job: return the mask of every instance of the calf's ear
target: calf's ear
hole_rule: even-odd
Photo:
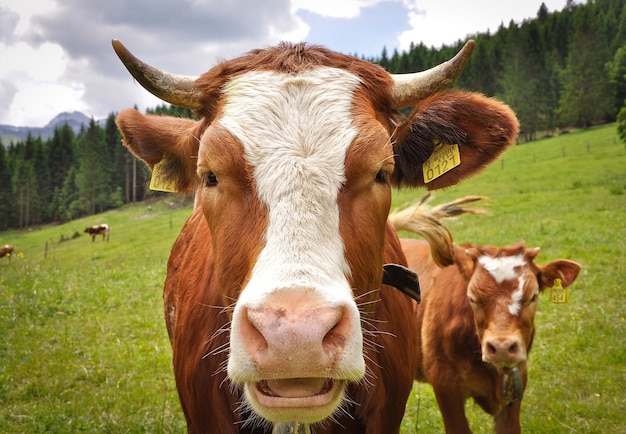
[[[561,279],[562,286],[566,288],[574,282],[578,275],[581,267],[577,262],[562,259],[558,260],[555,260],[540,268],[538,282],[539,280],[540,291],[548,287],[553,287],[555,279]]]
[[[116,123],[122,135],[122,142],[134,155],[145,162],[152,171],[156,164],[162,162],[161,173],[166,180],[173,181],[180,192],[190,190],[194,186],[196,179],[196,166],[199,143],[197,130],[201,124],[197,121],[162,116],[144,115],[133,109],[126,109],[116,116]]]
[[[431,190],[451,186],[483,169],[507,148],[515,143],[519,130],[519,123],[513,111],[506,105],[492,98],[488,98],[481,94],[453,90],[447,92],[436,94],[418,104],[403,124],[399,126],[394,137],[395,169],[393,179],[394,185],[416,187],[425,185]],[[436,143],[451,144],[458,145],[460,165],[425,183],[422,164],[432,156]]]
[[[455,244],[455,262],[459,270],[464,276],[467,281],[469,281],[473,274],[476,267],[476,261],[480,254],[479,250],[473,246],[469,244],[465,244],[461,246]]]

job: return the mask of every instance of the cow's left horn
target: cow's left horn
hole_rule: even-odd
[[[405,74],[391,74],[394,81],[392,93],[392,106],[397,109],[412,106],[429,96],[446,88],[456,79],[467,64],[469,60],[475,44],[473,40],[469,40],[459,52],[451,59],[443,63],[428,70],[415,73]]]
[[[165,72],[149,65],[137,58],[117,39],[113,39],[112,44],[116,53],[131,75],[148,91],[159,98],[174,105],[194,110],[198,110],[202,107],[199,96],[199,93],[195,86],[196,77],[176,75]]]

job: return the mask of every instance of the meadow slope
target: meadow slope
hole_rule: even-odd
[[[142,203],[56,226],[0,232],[0,244],[11,243],[16,248],[11,261],[0,259],[0,432],[23,433],[56,432],[163,433],[184,431],[184,419],[177,399],[171,367],[171,352],[163,320],[162,289],[169,251],[191,208],[170,196],[158,202]],[[540,299],[536,321],[538,330],[530,360],[530,381],[522,406],[522,425],[527,433],[626,433],[626,319],[626,302],[621,290],[625,279],[626,223],[626,149],[616,138],[614,123],[514,147],[484,173],[456,187],[436,193],[433,205],[469,194],[489,196],[480,205],[491,213],[487,216],[465,216],[447,223],[457,241],[503,245],[523,240],[530,246],[541,246],[540,264],[560,257],[578,261],[584,269],[570,291],[570,303],[556,306]],[[443,432],[443,427],[430,386],[416,383],[406,410],[402,433]],[[491,432],[491,422],[471,401],[467,407],[474,432]],[[82,231],[86,226],[107,222],[111,227],[110,242],[93,241]],[[394,191],[394,208],[421,198],[424,190]],[[69,237],[77,231],[79,238],[60,242],[60,237]]]

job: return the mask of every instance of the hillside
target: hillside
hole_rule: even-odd
[[[173,195],[160,201],[130,205],[60,225],[37,227],[30,230],[0,232],[0,244],[13,243],[17,249],[12,261],[0,260],[0,395],[0,432],[183,432],[184,420],[175,389],[171,363],[171,352],[163,319],[162,290],[169,250],[191,210],[172,206]],[[626,276],[626,222],[626,156],[624,145],[616,141],[614,123],[512,148],[482,174],[458,186],[437,193],[433,205],[470,194],[489,196],[480,205],[491,213],[487,216],[464,216],[447,223],[457,241],[504,245],[524,239],[528,245],[542,247],[537,262],[543,264],[555,258],[567,258],[582,263],[582,273],[570,290],[570,304],[552,305],[541,297],[536,318],[537,334],[530,360],[530,378],[522,409],[522,425],[525,432],[558,433],[565,432],[606,433],[626,432],[624,414],[626,371],[625,299],[621,290]],[[406,410],[402,433],[443,432],[441,419],[430,386],[416,383]],[[491,432],[491,421],[471,402],[468,413],[473,432]],[[93,241],[82,232],[86,226],[107,222],[111,227],[110,242]],[[425,190],[394,191],[393,207],[422,198]],[[75,233],[81,234],[77,239],[59,242]]]

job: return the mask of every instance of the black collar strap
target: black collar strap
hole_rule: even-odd
[[[383,267],[383,279],[381,283],[395,287],[406,295],[420,303],[421,301],[420,288],[417,273],[404,266],[396,264],[385,264]]]

